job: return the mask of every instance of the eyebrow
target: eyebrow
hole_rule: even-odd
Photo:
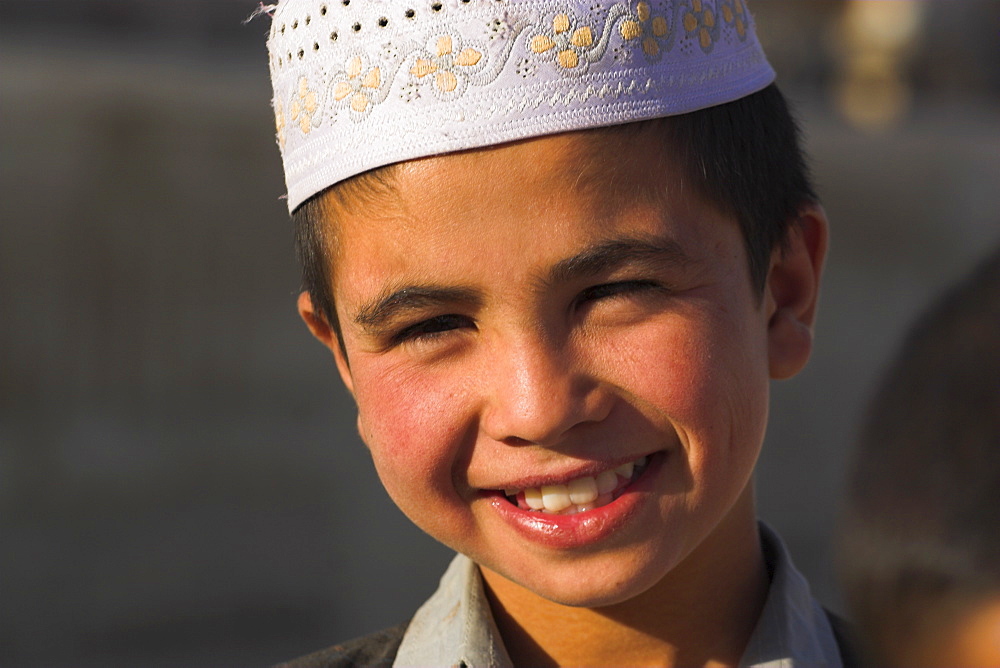
[[[635,262],[654,264],[658,266],[669,265],[683,266],[689,263],[690,259],[677,242],[669,239],[625,237],[606,241],[588,248],[577,254],[558,263],[549,271],[542,284],[548,286],[596,275]]]
[[[599,274],[633,262],[650,263],[657,265],[683,265],[689,262],[689,258],[675,241],[666,239],[625,237],[606,241],[587,248],[580,252],[555,264],[541,281],[542,288]],[[376,333],[392,320],[408,312],[416,312],[437,307],[461,305],[468,307],[481,307],[484,302],[482,292],[472,288],[429,285],[409,285],[383,293],[362,306],[353,321],[370,333]]]
[[[400,288],[382,295],[363,305],[353,320],[367,331],[376,331],[385,326],[387,322],[407,312],[448,305],[463,305],[477,307],[482,305],[483,299],[479,291],[470,288],[454,287],[445,287],[430,285],[414,285]]]

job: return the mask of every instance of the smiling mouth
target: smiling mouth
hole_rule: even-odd
[[[595,509],[611,503],[620,496],[627,487],[642,474],[647,464],[648,458],[644,456],[633,461],[594,476],[585,476],[571,480],[564,484],[545,485],[521,490],[515,489],[505,489],[504,494],[509,502],[523,510],[551,514],[570,515]]]

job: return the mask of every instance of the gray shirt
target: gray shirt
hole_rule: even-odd
[[[393,666],[456,666],[508,668],[513,666],[492,616],[477,566],[465,556],[457,555],[442,578],[438,589],[416,613],[405,633]],[[760,528],[765,557],[772,577],[766,601],[740,663],[741,668],[776,668],[811,667],[841,668],[842,664],[833,632],[823,610],[813,598],[805,578],[796,570],[780,538],[762,523]]]

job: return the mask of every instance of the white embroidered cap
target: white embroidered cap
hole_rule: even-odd
[[[620,124],[689,112],[735,100],[760,90],[775,79],[758,41],[743,0],[282,0],[275,9],[268,42],[278,142],[284,163],[289,211],[327,187],[369,169],[404,160],[570,130]]]

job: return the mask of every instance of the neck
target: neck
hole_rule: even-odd
[[[721,666],[736,666],[749,640],[766,597],[769,585],[755,519],[752,490],[748,487],[725,519],[698,547],[649,590],[625,602],[598,608],[571,607],[549,601],[489,570],[482,570],[494,617],[514,664],[540,666],[577,665]]]

